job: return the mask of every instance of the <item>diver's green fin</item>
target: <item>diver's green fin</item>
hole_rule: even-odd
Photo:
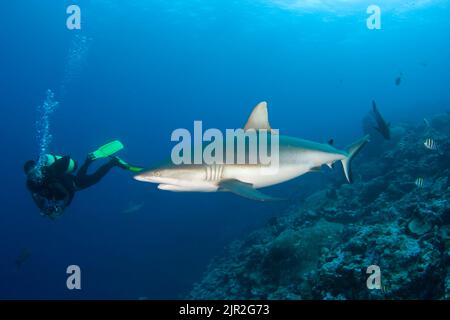
[[[251,184],[247,183],[234,179],[225,180],[220,182],[219,185],[220,189],[228,191],[249,199],[261,201],[274,201],[285,200],[283,199],[277,198],[269,196],[261,192],[254,188]]]
[[[115,159],[120,167],[126,170],[136,173],[138,173],[144,170],[144,168],[142,167],[135,166],[128,163],[122,159],[116,156],[115,157],[111,157]]]
[[[97,150],[91,153],[92,157],[92,160],[95,160],[105,158],[110,156],[116,153],[124,148],[123,144],[120,141],[117,140],[110,142],[102,146]]]
[[[127,170],[132,172],[134,173],[138,173],[143,171],[145,169],[142,167],[132,166],[130,164]]]

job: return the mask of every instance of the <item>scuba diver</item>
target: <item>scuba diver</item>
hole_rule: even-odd
[[[40,210],[41,214],[53,219],[61,215],[64,211],[71,203],[76,192],[91,187],[97,183],[114,167],[118,167],[136,173],[142,171],[143,168],[130,165],[120,158],[113,155],[124,148],[123,144],[119,141],[112,141],[93,152],[89,153],[83,165],[77,170],[77,163],[68,156],[59,156],[51,154],[46,154],[37,162],[33,160],[27,161],[24,166],[24,170],[27,177],[27,188],[31,193],[34,201]],[[110,161],[100,167],[92,174],[87,173],[89,166],[96,160],[109,157]]]

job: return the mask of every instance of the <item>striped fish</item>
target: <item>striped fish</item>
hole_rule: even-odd
[[[424,143],[424,145],[427,149],[432,150],[436,150],[438,149],[438,145],[433,139],[429,138],[427,138]]]
[[[415,185],[419,188],[423,188],[424,186],[424,179],[420,177],[418,177],[415,182]]]

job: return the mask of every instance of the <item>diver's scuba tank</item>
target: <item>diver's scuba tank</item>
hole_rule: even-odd
[[[42,156],[42,163],[45,167],[49,167],[55,163],[58,160],[64,157],[61,156],[52,154],[46,154]],[[77,169],[77,165],[76,161],[71,158],[70,159],[67,168],[64,173],[68,174],[72,173]]]

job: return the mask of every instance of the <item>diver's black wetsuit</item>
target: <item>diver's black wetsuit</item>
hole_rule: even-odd
[[[82,190],[87,188],[97,183],[115,166],[117,166],[117,163],[114,158],[107,163],[100,167],[92,174],[88,174],[87,171],[89,167],[93,160],[87,159],[78,171],[77,175],[75,176],[75,180],[76,190]]]
[[[71,157],[66,156],[57,160],[50,166],[43,169],[43,176],[38,183],[29,177],[27,180],[27,188],[31,191],[33,199],[42,212],[48,215],[53,215],[52,208],[48,206],[49,202],[59,202],[61,212],[72,202],[75,192],[85,189],[99,182],[113,167],[117,165],[117,161],[113,159],[99,168],[92,174],[87,173],[89,167],[94,161],[88,158],[80,168],[76,175],[66,172]]]

